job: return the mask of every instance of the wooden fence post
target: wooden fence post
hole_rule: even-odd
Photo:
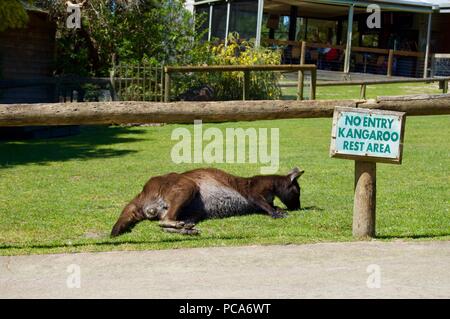
[[[317,73],[316,69],[313,69],[309,72],[311,72],[310,91],[310,100],[315,100],[316,98],[316,85]]]
[[[389,51],[388,59],[387,72],[387,76],[392,76],[392,74],[393,60],[394,52],[391,48]]]
[[[448,93],[448,80],[444,80],[443,83],[443,92],[444,94]]]
[[[250,81],[250,72],[248,71],[244,71],[243,91],[243,101],[248,100],[249,93]]]
[[[163,100],[164,88],[164,80],[165,82],[164,73],[164,68],[162,65],[160,68],[161,83],[160,81],[160,100],[161,101]],[[155,84],[155,95],[157,92],[157,84],[158,80],[156,77]],[[155,67],[156,72],[158,68],[159,67]],[[169,83],[169,88],[170,86],[170,82]],[[170,96],[170,92],[169,90],[169,94]],[[170,81],[170,79],[168,80]],[[156,73],[157,75],[157,72]]]
[[[118,100],[122,100],[122,76],[123,78],[122,71],[122,63],[119,63],[118,69],[119,87],[119,88],[117,96],[120,99]]]
[[[115,54],[113,54],[112,57],[112,67],[110,71],[110,90],[111,100],[113,101],[117,100],[116,94],[115,81],[116,67],[115,58]]]
[[[164,102],[170,102],[170,74],[167,69],[166,67],[164,70],[165,83],[164,84]]]
[[[359,238],[375,237],[375,222],[376,200],[376,163],[356,160],[355,163],[355,189],[354,198],[353,221],[353,236]]]
[[[297,100],[303,100],[303,92],[304,78],[304,74],[302,70],[300,70],[298,71],[297,88]]]
[[[302,66],[305,62],[306,46],[306,41],[301,41],[300,43],[301,47],[299,48],[301,48],[300,59],[300,63]]]
[[[362,99],[366,99],[366,84],[361,84],[360,91],[360,98]]]
[[[298,73],[298,77],[297,82],[298,80],[297,87],[297,100],[303,100],[304,96],[304,71],[299,69]],[[300,41],[301,52],[300,53],[300,65],[304,65],[305,59],[306,42],[304,41]]]

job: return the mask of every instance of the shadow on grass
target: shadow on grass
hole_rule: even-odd
[[[300,211],[324,211],[324,209],[316,206],[306,206],[308,207],[304,207],[300,208]]]
[[[441,237],[450,236],[450,232],[441,232],[443,233],[431,234],[423,234],[397,235],[378,235],[377,234],[376,239],[389,239],[387,240],[394,239],[415,239],[432,238],[436,238]]]
[[[113,127],[99,126],[97,127],[82,127],[82,133],[75,136],[60,138],[13,141],[0,141],[0,169],[9,168],[18,165],[22,165],[31,163],[45,165],[49,162],[58,161],[65,161],[73,159],[82,159],[105,158],[121,156],[136,152],[132,150],[124,150],[109,148],[102,148],[102,146],[109,146],[113,144],[134,142],[142,139],[134,137],[121,137],[122,134],[131,134],[136,135],[143,134],[145,130],[134,129],[132,130],[126,127]]]
[[[0,245],[0,254],[1,256],[1,251],[5,250],[16,249],[20,250],[25,249],[47,249],[70,248],[74,248],[92,246],[107,246],[136,245],[146,245],[153,244],[170,243],[174,243],[194,241],[201,241],[206,239],[209,240],[213,239],[220,240],[241,240],[251,238],[251,236],[238,236],[234,235],[226,236],[221,236],[216,238],[195,236],[180,235],[174,234],[174,236],[170,238],[163,238],[155,240],[122,240],[118,241],[112,240],[97,242],[84,242],[68,244],[64,243],[43,244],[25,245],[19,245],[10,244]]]

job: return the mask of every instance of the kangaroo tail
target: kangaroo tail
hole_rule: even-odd
[[[115,237],[120,235],[131,230],[138,222],[142,220],[138,211],[138,207],[132,202],[127,205],[123,210],[119,218],[113,227],[111,233],[111,237]]]

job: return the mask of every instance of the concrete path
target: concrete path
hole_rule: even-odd
[[[213,298],[423,298],[450,298],[450,242],[373,242],[333,243],[279,246],[258,246],[147,251],[94,253],[0,257],[0,298],[7,298]]]

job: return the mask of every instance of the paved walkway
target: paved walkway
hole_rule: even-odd
[[[146,251],[0,257],[0,298],[131,298],[317,298],[420,298],[425,297],[450,298],[450,242],[373,242],[333,243],[279,246],[257,246]]]

